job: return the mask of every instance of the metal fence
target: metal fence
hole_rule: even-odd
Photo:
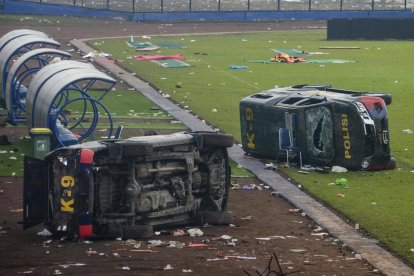
[[[23,1],[33,2],[89,8],[130,12],[197,12],[240,11],[401,11],[414,10],[414,0],[174,0],[170,1],[158,0],[25,0]]]

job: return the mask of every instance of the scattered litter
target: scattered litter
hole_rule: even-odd
[[[230,240],[233,238],[231,236],[227,235],[222,235],[220,238],[223,240]]]
[[[204,233],[198,228],[191,228],[193,229],[188,229],[187,232],[191,237],[203,236]]]
[[[10,212],[15,213],[19,213],[23,212],[23,209],[19,208],[20,209],[14,209],[10,210]]]
[[[341,173],[349,171],[345,168],[340,166],[333,166],[331,170],[332,172]]]
[[[312,231],[317,232],[324,230],[321,226],[318,226]]]
[[[284,240],[287,238],[283,236],[270,236],[268,237],[264,237],[254,238],[257,240],[263,240],[267,241],[275,239],[279,239]]]
[[[130,267],[126,266],[122,266],[122,270],[129,271],[130,269]]]
[[[185,58],[181,54],[178,54],[174,55],[156,55],[150,56],[151,55],[138,56],[133,57],[137,60],[170,60],[184,60]]]
[[[250,216],[252,215],[240,218],[242,220],[251,220],[252,216]]]
[[[280,192],[272,191],[271,194],[273,196],[280,196]]]
[[[43,230],[37,233],[37,235],[42,236],[51,236],[52,234],[50,231],[45,228]]]
[[[243,190],[257,190],[255,189],[259,190],[262,190],[263,188],[258,185],[254,184],[248,184],[250,185],[245,185],[243,186]]]
[[[63,273],[59,270],[54,270],[53,275],[62,275]]]
[[[132,249],[128,251],[131,251],[129,252],[140,253],[155,253],[159,251],[156,251],[148,249]]]
[[[150,240],[148,241],[149,247],[159,247],[164,245],[164,242],[160,240]]]
[[[99,253],[91,248],[90,247],[87,251],[86,249],[86,255],[89,256],[96,255]]]
[[[230,259],[245,260],[256,260],[256,257],[254,256],[247,256],[231,255],[228,255],[224,256],[219,256],[218,258],[208,259],[206,260],[209,261],[221,261]]]
[[[402,132],[408,134],[413,134],[413,131],[410,129],[403,129]]]
[[[305,174],[311,174],[309,172],[300,170],[299,169],[298,173]]]
[[[164,270],[170,270],[175,269],[169,264],[167,264],[164,268]]]
[[[241,256],[238,255],[234,256],[224,256],[224,258],[229,259],[245,260],[256,260],[256,256]]]
[[[359,254],[356,254],[354,255],[356,259],[361,260],[362,258],[363,257]]]
[[[348,183],[346,178],[340,178],[335,180],[336,185],[338,185],[346,188],[347,186],[348,188]]]
[[[230,65],[229,68],[232,69],[247,69],[248,67],[247,66],[237,65]]]
[[[176,241],[169,241],[169,245],[166,247],[176,248],[180,248],[180,249],[185,247],[185,243]]]
[[[265,169],[272,169],[276,170],[277,168],[277,167],[274,163],[270,162],[270,163],[265,164]]]
[[[10,156],[9,159],[14,160],[16,160],[18,158],[14,156]]]
[[[354,227],[357,231],[358,230],[360,229],[360,226],[357,222]]]
[[[291,252],[298,253],[303,253],[307,251],[306,249],[290,249]]]
[[[414,253],[414,248],[410,248],[410,252],[413,253]]]
[[[87,58],[102,57],[108,57],[112,55],[103,52],[93,51],[83,56],[83,58]]]
[[[301,209],[296,209],[298,208],[292,209],[294,208],[288,210],[290,211],[288,212],[297,213],[301,211]]]
[[[183,269],[182,272],[185,273],[192,273],[193,272],[192,269]]]
[[[341,197],[344,198],[345,196],[345,194],[339,193],[337,193],[337,197]]]
[[[231,190],[237,190],[241,188],[240,184],[236,183],[231,183]]]
[[[254,239],[259,240],[269,241],[272,239],[269,237],[264,237],[262,238],[256,238]]]
[[[329,236],[329,234],[325,232],[320,232],[322,233],[311,233],[312,236],[317,236],[322,237],[326,235],[327,236]]]
[[[84,266],[87,264],[81,263],[69,263],[67,264],[66,264],[58,265],[63,268],[67,268],[73,266]]]
[[[191,247],[208,247],[208,245],[204,243],[190,243],[186,246]]]
[[[213,113],[217,113],[219,111],[215,108],[213,108],[211,112]]]

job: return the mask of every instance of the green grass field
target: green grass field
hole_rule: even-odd
[[[412,78],[414,66],[410,56],[414,41],[326,41],[326,31],[309,30],[289,32],[272,32],[248,34],[164,37],[148,39],[135,38],[135,41],[148,41],[155,43],[162,41],[175,42],[187,47],[183,49],[172,49],[164,48],[146,54],[182,54],[193,67],[181,68],[163,68],[151,62],[134,60],[133,56],[145,54],[126,46],[125,39],[90,41],[92,46],[113,55],[122,65],[158,87],[173,98],[222,130],[233,135],[240,140],[239,113],[238,109],[239,101],[245,96],[277,86],[288,86],[298,84],[331,84],[336,88],[377,92],[390,92],[393,97],[393,103],[388,107],[390,115],[391,149],[398,162],[396,170],[379,172],[350,172],[342,174],[323,174],[313,173],[305,175],[299,173],[294,169],[285,169],[284,172],[297,181],[308,191],[318,198],[349,218],[351,222],[359,224],[362,229],[370,233],[414,266],[414,253],[410,252],[414,245],[414,188],[413,184],[414,156],[414,135],[402,131],[406,129],[414,130],[414,124],[411,120],[414,110],[411,106],[414,101]],[[297,49],[312,52],[324,52],[330,55],[314,56],[320,58],[354,60],[356,63],[336,64],[270,64],[252,63],[251,60],[268,60],[275,55],[273,48]],[[320,46],[359,46],[361,49],[321,50]],[[332,184],[338,178],[346,177],[349,184],[348,189]],[[249,67],[244,70],[231,70],[229,65],[241,65]]]

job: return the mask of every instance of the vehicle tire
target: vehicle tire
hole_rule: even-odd
[[[370,96],[379,97],[383,99],[386,105],[390,105],[392,102],[392,96],[390,94],[382,93],[377,94],[373,94],[369,93],[371,94],[366,94]]]
[[[123,235],[121,236],[125,239],[136,239],[149,238],[153,236],[153,226],[151,225],[123,225],[122,229]]]
[[[231,147],[233,144],[233,136],[226,134],[210,132],[199,132],[194,134],[201,136],[203,142],[203,146],[218,146]]]
[[[123,142],[125,143],[120,143],[122,147],[122,155],[125,157],[144,156],[153,154],[153,148],[151,144],[143,143],[127,142]]]
[[[203,211],[201,214],[203,224],[206,223],[213,225],[229,225],[229,224],[233,223],[233,215],[231,211]]]

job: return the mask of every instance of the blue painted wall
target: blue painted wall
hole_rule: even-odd
[[[126,20],[137,21],[198,21],[270,21],[279,19],[286,20],[292,19],[297,20],[325,20],[337,18],[344,18],[348,19],[357,18],[414,18],[414,12],[410,11],[244,11],[232,12],[228,11],[214,12],[162,12],[140,13],[135,13],[96,9],[38,3],[9,0],[4,0],[4,8],[0,10],[0,14],[32,14],[55,15],[65,15],[89,17],[99,17],[108,18],[121,17]]]

